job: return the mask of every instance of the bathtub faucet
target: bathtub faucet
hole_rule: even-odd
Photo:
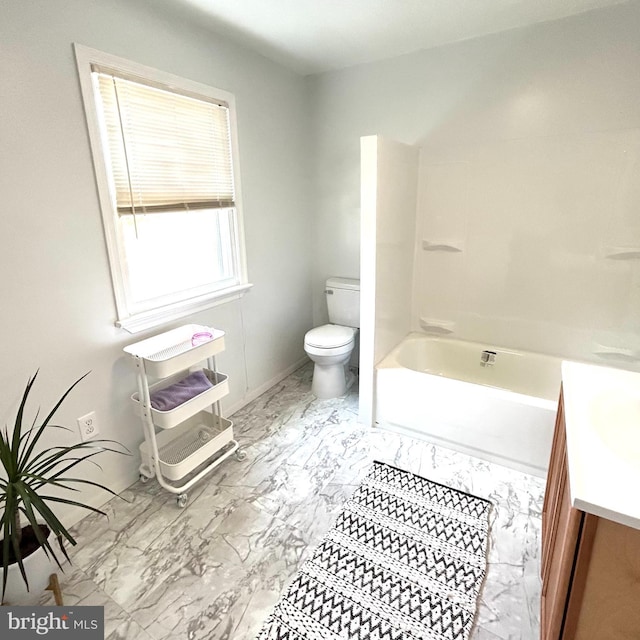
[[[482,367],[492,366],[495,364],[496,356],[496,352],[487,350],[484,350],[481,354],[481,359],[480,363]]]

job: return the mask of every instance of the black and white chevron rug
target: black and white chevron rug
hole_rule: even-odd
[[[458,491],[379,462],[374,462],[372,467],[310,559],[304,564],[265,622],[256,640],[467,640],[472,627],[479,593],[485,575],[490,501]]]

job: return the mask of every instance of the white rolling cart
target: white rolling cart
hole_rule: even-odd
[[[185,507],[188,500],[188,490],[234,452],[239,461],[247,456],[234,439],[232,422],[222,416],[220,400],[228,394],[228,377],[217,370],[214,356],[224,350],[224,332],[206,326],[190,324],[135,343],[124,348],[136,367],[138,391],[132,395],[132,402],[141,418],[145,440],[140,446],[141,457],[140,478],[143,483],[155,476],[161,486],[177,496],[177,506]],[[170,410],[161,411],[151,407],[151,395],[178,382],[195,370],[201,370],[211,383],[211,387]]]

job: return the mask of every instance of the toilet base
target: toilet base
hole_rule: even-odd
[[[328,365],[315,363],[314,368],[312,386],[312,393],[317,397],[321,399],[327,399],[339,397],[344,395],[352,385],[355,380],[355,375],[351,372],[346,364],[332,364]]]

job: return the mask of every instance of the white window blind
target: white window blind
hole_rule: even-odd
[[[235,197],[229,113],[228,105],[191,97],[118,76],[94,66],[92,72],[101,100],[118,215],[161,212],[194,209],[229,208],[235,206]]]
[[[145,330],[239,298],[252,286],[247,281],[234,95],[226,91],[76,44],[75,50],[90,139],[116,307],[116,325],[132,332]]]

